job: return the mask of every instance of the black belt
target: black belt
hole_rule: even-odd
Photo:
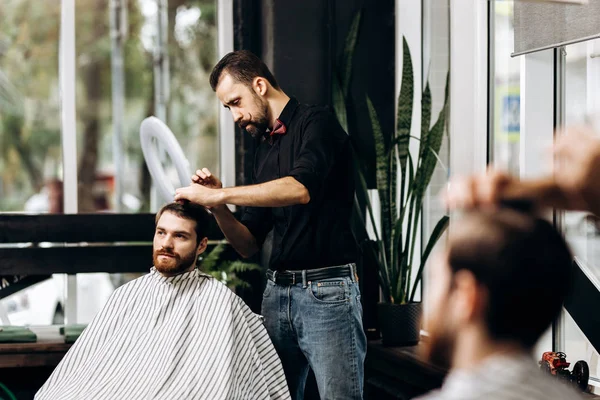
[[[349,277],[356,281],[355,264],[347,264],[342,266],[329,267],[311,270],[281,271],[277,271],[267,270],[267,278],[277,284],[282,285],[294,285],[298,283],[327,279]]]

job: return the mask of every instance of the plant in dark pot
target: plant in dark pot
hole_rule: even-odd
[[[383,345],[409,345],[418,343],[420,337],[421,303],[414,300],[422,278],[423,269],[434,246],[448,226],[449,218],[445,215],[437,222],[430,236],[425,241],[420,256],[415,253],[415,246],[420,237],[423,199],[439,159],[438,155],[445,131],[448,99],[448,77],[446,81],[444,104],[435,122],[430,128],[432,103],[430,87],[427,82],[421,101],[421,133],[419,138],[410,135],[414,95],[413,70],[410,52],[407,42],[403,38],[403,67],[401,89],[398,102],[396,131],[390,134],[384,134],[372,103],[367,96],[367,103],[376,148],[376,183],[381,213],[376,215],[367,195],[363,197],[367,199],[367,218],[371,221],[377,245],[374,249],[383,301],[378,304],[378,315]],[[358,188],[366,194],[368,189],[361,170]],[[413,140],[418,142],[418,146],[409,146]]]
[[[410,134],[413,110],[414,88],[414,77],[410,51],[405,38],[403,38],[403,67],[401,87],[398,103],[396,128],[394,132],[383,132],[374,105],[367,95],[366,101],[376,150],[376,187],[379,197],[380,212],[376,212],[370,200],[369,189],[365,181],[366,170],[358,161],[358,148],[354,152],[355,167],[358,177],[355,210],[363,224],[361,228],[366,232],[366,220],[370,221],[375,239],[374,245],[365,247],[373,252],[371,259],[375,260],[383,300],[378,305],[379,326],[384,345],[408,345],[418,343],[420,337],[421,303],[414,300],[421,281],[424,267],[433,248],[448,226],[449,219],[446,215],[438,221],[417,258],[414,247],[420,238],[423,199],[439,159],[438,155],[445,133],[449,87],[449,80],[447,76],[443,106],[431,128],[432,101],[429,83],[425,86],[421,102],[421,137],[415,137]],[[348,109],[352,108],[349,91],[352,69],[352,62],[358,37],[362,12],[358,12],[354,17],[347,35],[340,63],[336,65],[332,88],[333,105],[338,121],[348,133]],[[418,142],[418,150],[411,149],[410,141]],[[363,212],[365,204],[359,204],[359,198],[366,203],[367,215]]]

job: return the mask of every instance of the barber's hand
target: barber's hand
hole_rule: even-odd
[[[198,184],[192,184],[189,186],[177,189],[174,199],[176,201],[187,201],[210,208],[224,205],[224,194],[222,189],[214,189]]]
[[[559,165],[555,170],[556,183],[568,196],[569,201],[568,208],[578,210],[589,211],[600,216],[600,138],[588,127],[572,127],[558,137],[555,147],[555,154],[558,158]]]
[[[209,171],[208,168],[197,169],[196,174],[191,177],[193,183],[199,184],[212,189],[218,189],[222,188],[222,182]]]
[[[492,208],[497,206],[504,197],[508,188],[517,184],[517,180],[509,175],[495,170],[490,170],[485,173],[465,178],[460,178],[452,181],[444,196],[444,200],[448,208],[453,209]]]

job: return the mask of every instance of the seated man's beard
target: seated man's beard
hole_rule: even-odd
[[[153,260],[155,269],[161,273],[174,274],[181,273],[196,263],[196,252],[194,251],[184,255],[183,256],[171,250],[160,249],[153,252]],[[160,255],[166,255],[171,257],[158,259]]]

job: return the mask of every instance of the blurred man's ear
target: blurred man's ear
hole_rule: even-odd
[[[197,250],[197,256],[205,252],[207,248],[208,240],[208,239],[209,238],[205,237],[199,242]]]
[[[474,275],[470,271],[462,270],[456,272],[453,277],[454,283],[451,293],[453,312],[454,316],[461,324],[475,321],[481,319],[487,296],[485,290],[477,281]]]

